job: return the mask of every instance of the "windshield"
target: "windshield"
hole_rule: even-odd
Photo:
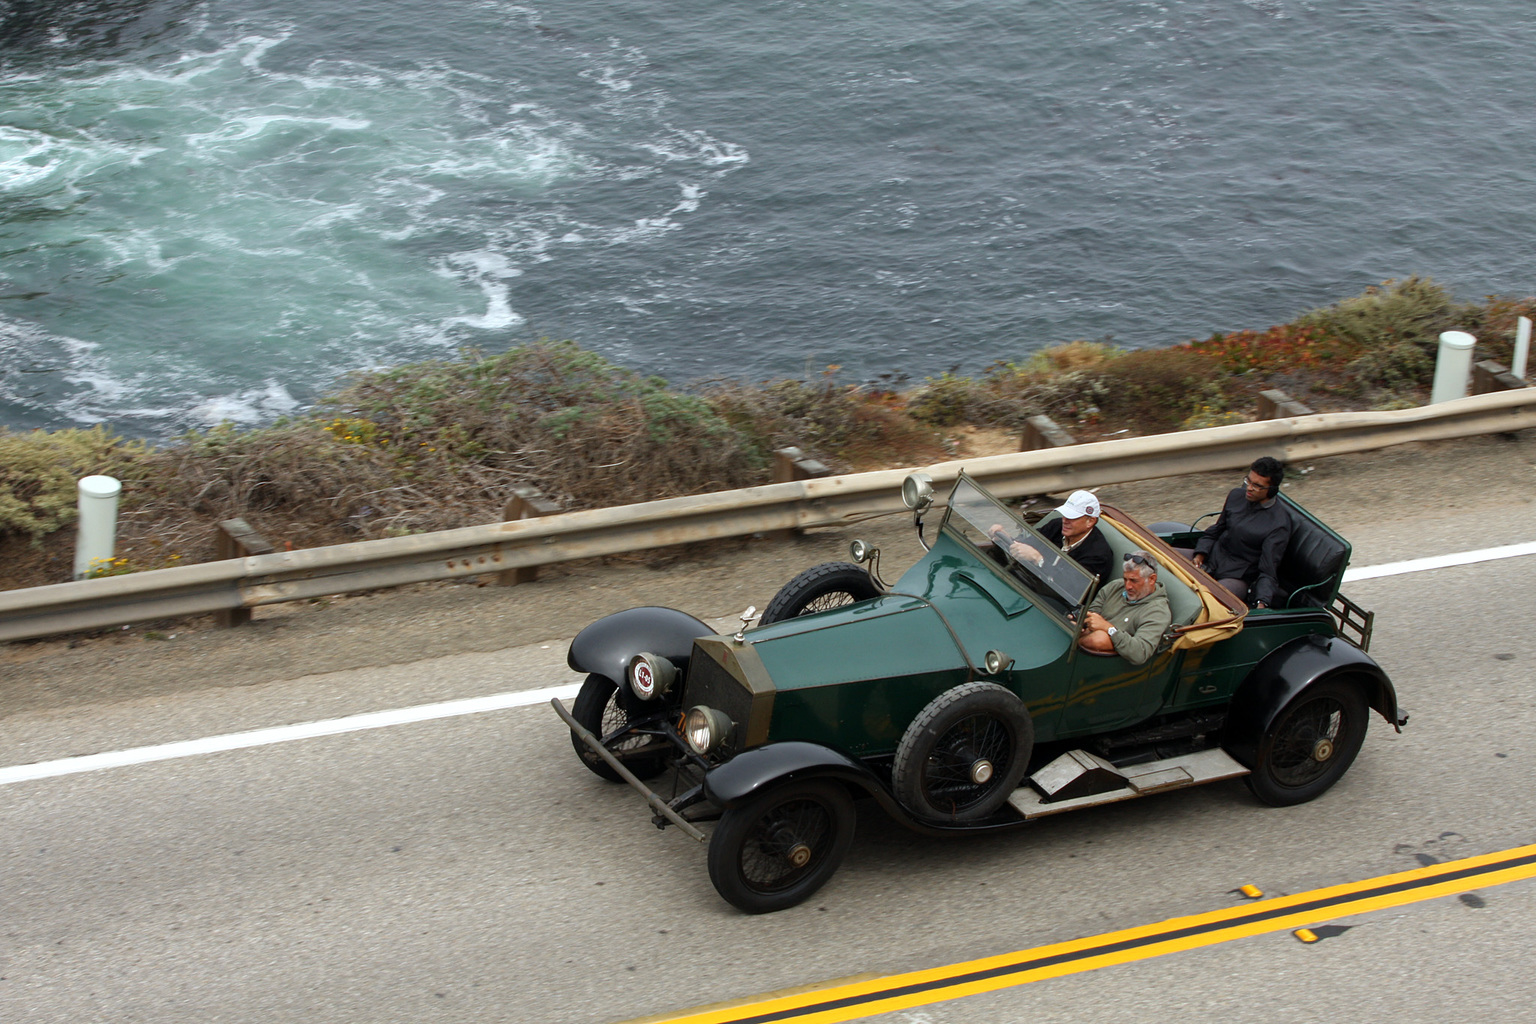
[[[1065,602],[1069,610],[1081,606],[1096,578],[962,473],[951,494],[943,526],[962,535],[984,553],[1008,567],[1011,573],[1032,590],[1043,590]]]

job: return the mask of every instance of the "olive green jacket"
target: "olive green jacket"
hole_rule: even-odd
[[[1117,629],[1111,640],[1117,654],[1132,664],[1140,665],[1149,660],[1156,651],[1163,634],[1171,624],[1171,611],[1165,586],[1161,581],[1156,583],[1153,592],[1140,601],[1132,602],[1127,599],[1123,582],[1117,581],[1100,590],[1088,607],[1089,611],[1098,613]]]

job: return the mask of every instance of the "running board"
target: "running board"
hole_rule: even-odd
[[[1249,775],[1249,770],[1217,747],[1205,751],[1119,769],[1087,751],[1075,750],[1061,756],[1030,777],[1031,784],[1016,789],[1009,798],[1009,804],[1027,819],[1132,799],[1156,793]],[[1070,795],[1083,789],[1098,790],[1084,795]],[[1051,799],[1051,794],[1068,794],[1063,798]]]

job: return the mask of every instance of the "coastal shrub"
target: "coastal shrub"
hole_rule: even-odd
[[[96,474],[111,475],[127,483],[140,477],[138,461],[146,449],[141,443],[124,440],[102,427],[14,433],[0,426],[0,535],[23,536],[35,544],[44,536],[77,521],[77,484],[80,477]]]
[[[1100,365],[1124,354],[1124,351],[1105,342],[1096,342],[1079,339],[1043,349],[1033,354],[1022,367],[1011,366],[1017,373],[1041,377],[1081,370]]]
[[[912,395],[907,406],[908,413],[917,421],[939,427],[951,426],[976,418],[973,410],[981,389],[976,380],[946,372],[938,378],[928,378]]]
[[[638,375],[570,342],[540,342],[487,358],[472,352],[461,360],[426,362],[354,377],[325,403],[342,419],[363,419],[374,425],[415,481],[454,476],[473,466],[474,490],[489,486],[499,491],[512,482],[528,482],[574,507],[613,505],[740,486],[754,481],[766,466],[766,458],[703,398],[671,390],[661,378]]]
[[[1294,327],[1315,329],[1327,336],[1355,345],[1362,351],[1395,348],[1403,344],[1418,344],[1432,350],[1441,332],[1460,328],[1478,317],[1475,308],[1455,302],[1448,291],[1428,278],[1415,275],[1368,288],[1364,293],[1303,314],[1293,323]]]
[[[1137,350],[1112,360],[1095,369],[1102,391],[1097,405],[1106,414],[1129,418],[1146,428],[1171,428],[1220,393],[1219,386],[1213,394],[1210,361],[1186,348]]]
[[[829,367],[816,382],[786,379],[768,381],[756,386],[730,381],[712,381],[704,392],[712,408],[764,453],[791,445],[801,447],[838,470],[871,461],[899,464],[943,457],[942,440],[929,423],[913,415],[906,399],[888,390],[839,383],[836,378],[838,367]]]

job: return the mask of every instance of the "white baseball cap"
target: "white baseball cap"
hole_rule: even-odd
[[[1100,503],[1092,492],[1085,490],[1078,490],[1073,492],[1063,504],[1054,510],[1065,518],[1072,519],[1088,516],[1098,518],[1101,513]]]

